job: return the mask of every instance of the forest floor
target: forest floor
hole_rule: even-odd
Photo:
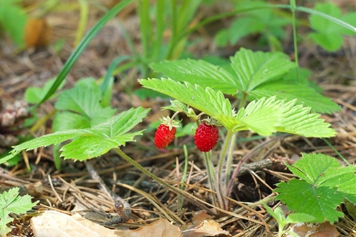
[[[156,233],[163,230],[149,225],[163,218],[171,223],[160,222],[161,227],[178,226],[182,229],[165,236],[172,236],[176,233],[189,236],[270,236],[278,230],[276,224],[261,206],[252,208],[247,205],[275,194],[268,187],[274,188],[276,183],[293,177],[286,169],[282,161],[294,162],[300,158],[300,153],[322,153],[336,158],[340,156],[321,139],[303,137],[291,135],[276,140],[253,154],[246,164],[245,172],[240,172],[236,181],[236,187],[231,197],[232,201],[231,211],[237,215],[214,215],[209,212],[211,207],[207,207],[205,212],[195,205],[193,200],[184,200],[180,209],[178,205],[178,196],[147,177],[121,159],[114,153],[109,153],[104,157],[89,161],[93,170],[98,173],[109,189],[129,202],[132,212],[128,221],[116,223],[114,219],[117,215],[112,197],[98,183],[88,171],[88,167],[82,162],[64,161],[62,170],[58,171],[54,166],[51,148],[45,148],[23,154],[23,160],[14,166],[10,167],[4,165],[0,166],[0,191],[10,187],[22,187],[22,192],[32,194],[39,202],[32,214],[17,217],[15,222],[10,225],[13,229],[12,236],[33,236],[33,231],[29,221],[31,217],[45,210],[51,210],[70,215],[77,213],[91,221],[105,226],[110,230],[123,230],[145,227],[145,236],[163,236]],[[17,52],[9,39],[1,39],[0,50],[0,84],[1,106],[0,113],[20,102],[25,109],[30,107],[24,102],[24,94],[26,89],[33,86],[42,87],[46,81],[57,76],[73,49],[76,24],[69,23],[78,21],[79,14],[59,12],[50,14],[46,19],[51,29],[52,38],[49,46]],[[342,109],[336,113],[322,116],[337,131],[337,135],[328,141],[351,163],[356,162],[356,38],[346,38],[343,49],[335,53],[327,53],[314,45],[301,44],[299,49],[300,65],[312,70],[312,80],[325,90],[323,94],[339,104]],[[97,78],[103,77],[112,60],[119,55],[129,55],[130,51],[116,20],[123,20],[123,25],[139,45],[139,30],[137,17],[129,11],[107,24],[80,57],[68,76],[64,88],[72,88],[79,79],[88,77]],[[193,137],[188,137],[176,139],[173,147],[162,152],[153,148],[153,131],[148,130],[138,142],[124,146],[123,151],[136,159],[142,166],[173,185],[178,185],[182,174],[179,168],[183,166],[184,160],[183,144],[193,144]],[[131,93],[132,88],[137,88],[137,69],[131,69],[117,76],[114,88],[112,106],[120,111],[139,106],[151,108],[150,116],[138,127],[142,130],[165,113],[159,109],[169,101],[164,100],[141,100]],[[188,146],[189,162],[188,184],[185,190],[200,199],[210,202],[209,193],[206,186],[206,175],[201,157],[194,146]],[[198,57],[205,54],[229,57],[241,46],[248,47],[243,42],[236,47],[218,48],[214,46],[211,35],[204,32],[193,36],[202,39],[201,44],[188,47],[188,51]],[[241,134],[242,139],[236,146],[234,155],[235,163],[258,145],[270,139],[259,137],[252,133],[246,132]],[[335,226],[339,234],[346,236],[356,232],[355,222],[346,214]],[[40,106],[37,111],[40,118],[52,113],[54,109],[52,99]],[[51,132],[51,119],[32,132],[37,137]],[[92,10],[90,14],[88,28],[99,18],[98,10]],[[12,133],[29,133],[29,127],[20,129]],[[140,236],[123,231],[120,236]],[[61,41],[65,42],[58,52],[55,48]],[[273,161],[264,166],[263,160]],[[284,45],[288,49],[292,48],[288,42]],[[212,220],[207,224],[201,220]],[[6,149],[5,145],[0,144],[0,148]],[[261,178],[257,180],[253,173]],[[240,219],[237,214],[245,217]]]

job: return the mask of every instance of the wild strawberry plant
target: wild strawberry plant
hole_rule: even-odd
[[[166,94],[178,100],[173,102],[170,108],[175,111],[180,111],[186,113],[189,117],[194,117],[192,110],[188,110],[188,106],[195,108],[199,110],[211,118],[219,122],[227,131],[226,138],[222,146],[217,167],[217,172],[214,172],[213,164],[210,158],[212,152],[204,152],[204,161],[206,164],[211,188],[217,192],[217,205],[225,210],[229,207],[226,198],[231,192],[228,188],[232,179],[231,175],[232,155],[235,143],[237,131],[250,130],[267,137],[276,131],[302,135],[308,137],[330,137],[335,135],[335,131],[329,127],[330,125],[320,118],[318,114],[312,113],[310,108],[296,104],[296,100],[287,101],[275,99],[277,97],[264,98],[254,101],[236,111],[233,108],[229,100],[225,98],[222,92],[214,90],[208,87],[204,88],[199,85],[193,85],[187,82],[182,83],[168,79],[143,79],[139,81],[144,87],[155,90],[161,93]],[[199,116],[197,115],[194,120],[199,121]],[[239,66],[244,68],[244,65]]]

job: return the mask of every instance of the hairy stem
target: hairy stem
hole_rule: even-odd
[[[227,152],[231,139],[233,135],[233,132],[229,131],[228,132],[221,151],[217,168],[217,180],[215,188],[217,193],[218,199],[219,204],[222,209],[227,210],[226,199],[225,201],[224,194],[226,193],[226,189],[225,182],[226,177],[223,177],[223,168],[225,163],[226,165],[226,158]]]
[[[237,134],[236,132],[234,133],[233,133],[231,138],[228,152],[227,157],[226,167],[225,172],[225,180],[226,178],[224,185],[224,191],[228,191],[226,190],[230,181],[231,177],[231,170],[233,159],[233,153],[235,145],[235,142]],[[225,193],[224,193],[225,195],[227,194]]]
[[[206,168],[207,172],[209,188],[212,189],[215,187],[216,183],[216,177],[215,173],[214,166],[211,160],[211,151],[209,152],[204,152],[204,164]],[[212,198],[214,206],[218,205],[218,203],[215,194],[212,194]]]
[[[295,14],[296,4],[295,0],[290,0],[290,3],[292,15],[292,20],[293,36],[294,50],[295,60],[297,67],[297,81],[299,81],[299,70],[298,65],[299,67],[298,52],[297,40],[296,25],[296,19]]]

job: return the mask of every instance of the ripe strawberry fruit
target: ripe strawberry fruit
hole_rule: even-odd
[[[200,124],[196,130],[194,138],[195,140],[195,144],[198,149],[203,152],[207,152],[209,151],[216,145],[219,138],[219,133],[218,128],[214,125],[209,125],[204,122]]]
[[[157,128],[155,135],[154,145],[159,149],[161,149],[166,147],[174,140],[176,132],[176,128],[175,127],[171,127],[171,130],[168,125],[163,124],[159,124],[161,125]]]

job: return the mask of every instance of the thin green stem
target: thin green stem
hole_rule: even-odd
[[[182,189],[183,190],[185,186],[183,184],[185,183],[187,174],[188,166],[188,151],[186,145],[183,146],[184,154],[184,158],[185,158],[184,162],[183,175],[182,173],[181,183],[182,183],[180,187],[180,189]],[[180,194],[178,197],[178,210],[182,211],[182,197]]]
[[[216,177],[215,173],[214,166],[211,160],[211,151],[209,152],[204,152],[204,164],[206,168],[207,172],[209,187],[209,188],[213,190],[213,187],[215,187],[216,181]],[[215,194],[212,194],[212,197],[214,206],[218,205]]]
[[[239,104],[238,110],[239,109],[243,108],[246,104],[248,94],[246,92],[242,92],[243,94]]]
[[[219,158],[219,160],[217,170],[217,179],[216,186],[215,186],[220,206],[222,209],[227,210],[227,207],[224,195],[226,192],[226,188],[224,178],[226,179],[226,177],[223,177],[223,169],[226,159],[227,152],[231,139],[233,135],[233,132],[229,131],[228,132],[226,138],[223,144]]]
[[[298,50],[297,39],[296,24],[296,20],[295,13],[296,5],[295,0],[290,0],[290,3],[292,15],[292,22],[293,34],[294,52],[295,58],[295,62],[297,66],[297,83],[299,80],[299,67]]]
[[[322,138],[325,143],[334,150],[335,153],[349,166],[351,165],[341,153],[328,141],[324,138]]]
[[[227,157],[225,172],[225,179],[224,190],[225,192],[227,188],[231,178],[231,171],[233,159],[233,153],[235,145],[235,142],[237,134],[238,133],[234,132],[231,138],[228,152]],[[228,196],[227,193],[223,193],[227,196]]]

